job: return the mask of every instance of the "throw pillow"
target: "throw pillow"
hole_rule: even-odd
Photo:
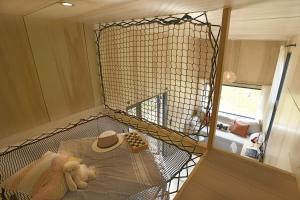
[[[238,119],[238,121],[244,124],[248,124],[249,126],[248,133],[251,134],[258,132],[261,132],[262,127],[260,122],[259,120],[251,119]]]
[[[43,173],[48,170],[51,165],[53,159],[57,157],[59,155],[52,153],[48,153],[48,152],[45,154],[39,159],[33,162],[21,169],[16,173],[4,181],[1,185],[5,190],[12,191],[16,192],[16,191],[24,193],[31,195],[34,189],[35,184],[36,184]]]
[[[243,137],[246,137],[248,133],[249,125],[247,124],[242,123],[238,121],[235,121],[233,125],[230,127],[230,131],[235,134]]]

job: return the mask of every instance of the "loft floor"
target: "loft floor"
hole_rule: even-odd
[[[177,200],[195,199],[208,200],[254,200],[298,200],[300,199],[297,187],[296,178],[292,175],[288,173],[260,163],[243,158],[238,157],[218,150],[212,150],[202,157],[200,161],[192,173],[175,198]]]

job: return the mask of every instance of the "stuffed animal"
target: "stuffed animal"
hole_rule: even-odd
[[[81,160],[71,159],[71,160],[65,163],[64,167],[65,179],[69,190],[71,191],[75,191],[78,189],[83,189],[87,188],[88,184],[87,182],[93,179],[95,179],[96,175],[95,171],[95,167],[92,166],[88,167],[84,164],[81,164]]]
[[[35,185],[32,195],[32,200],[59,200],[63,198],[66,193],[70,190],[71,191],[76,191],[78,187],[79,189],[83,189],[87,187],[87,181],[92,179],[96,177],[95,170],[94,166],[89,168],[85,165],[81,163],[81,159],[67,155],[50,152],[48,152],[43,156],[55,155],[55,157],[52,161],[51,165],[48,170],[43,173]]]
[[[42,174],[37,182],[34,187],[32,194],[32,200],[58,200],[62,199],[65,194],[68,190],[65,180],[64,173],[63,169],[65,164],[70,158],[70,157],[66,155],[62,155],[51,152],[47,152],[46,155],[55,154],[56,156],[52,161],[52,162],[49,168]]]

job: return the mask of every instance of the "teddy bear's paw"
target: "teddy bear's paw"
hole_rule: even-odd
[[[88,185],[86,182],[80,181],[81,182],[77,183],[77,187],[80,189],[86,189]]]
[[[95,179],[96,177],[96,170],[95,166],[90,166],[89,168],[90,170],[89,179]]]

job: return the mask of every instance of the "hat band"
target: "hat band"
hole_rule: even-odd
[[[97,144],[98,147],[101,148],[107,148],[111,147],[115,145],[119,142],[119,141],[118,137],[117,140],[116,140],[112,143],[107,143],[109,144],[102,143],[98,141]]]

